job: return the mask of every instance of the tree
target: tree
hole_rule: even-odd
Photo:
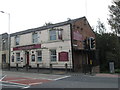
[[[99,19],[98,24],[96,27],[96,48],[99,52],[99,53],[98,57],[99,55],[100,69],[102,71],[108,71],[109,69],[109,62],[111,61],[115,62],[115,68],[119,68],[118,67],[120,68],[120,66],[118,64],[120,59],[119,54],[120,56],[120,50],[119,45],[120,45],[117,39],[119,38],[114,34],[112,33],[106,33],[106,29],[104,23],[102,23]]]
[[[117,34],[120,34],[120,1],[113,1],[113,5],[109,6],[110,16],[109,14],[110,18],[108,20],[109,25],[110,25],[112,30]]]
[[[106,29],[105,24],[100,21],[100,20],[99,18],[97,22],[98,24],[96,27],[96,32],[100,34],[102,34],[106,32]]]
[[[45,26],[54,25],[50,22],[46,23],[42,26]]]

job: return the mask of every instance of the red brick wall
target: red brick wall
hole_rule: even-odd
[[[87,38],[90,37],[94,37],[95,39],[95,35],[91,28],[91,27],[88,22],[85,18],[81,18],[83,19],[80,19],[76,21],[72,24],[72,34],[74,31],[78,31],[82,36],[83,41],[87,36]],[[77,40],[73,40],[73,44],[77,44],[79,46],[76,48],[83,49],[83,45],[82,41]]]

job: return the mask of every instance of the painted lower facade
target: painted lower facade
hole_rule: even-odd
[[[16,63],[18,63],[19,67],[23,67],[27,64],[32,67],[37,67],[37,64],[39,64],[41,68],[49,68],[51,63],[53,66],[53,68],[65,68],[65,64],[69,65],[68,66],[68,68],[72,68],[72,57],[70,57],[71,55],[71,50],[70,41],[67,41],[63,42],[59,42],[43,44],[38,44],[41,46],[35,49],[31,48],[32,49],[15,50],[14,52],[14,49],[11,53],[11,66],[16,67]],[[56,59],[55,61],[51,61],[51,50],[55,50],[57,52],[55,52],[56,54],[55,59]],[[66,57],[66,60],[61,61],[60,58],[60,53],[63,52],[67,54],[68,55],[64,55],[64,53],[62,57]],[[19,61],[15,60],[17,59],[17,54],[19,53],[20,55],[20,59]],[[39,60],[38,52],[41,52],[41,57],[40,55],[41,60]],[[23,46],[26,47],[30,47],[28,46]],[[46,47],[47,48],[42,48],[42,47]],[[35,43],[33,46],[36,45]],[[14,61],[13,59],[14,56]],[[64,44],[65,43],[67,44]]]

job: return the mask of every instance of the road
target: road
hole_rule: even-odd
[[[36,85],[30,88],[47,88],[45,87],[50,88],[118,88],[118,78],[104,77],[87,76],[83,75],[79,75],[77,76],[73,76],[59,80],[46,83],[44,83],[40,85]]]
[[[92,75],[76,74],[68,74],[60,75],[48,74],[34,73],[18,72],[7,71],[3,71],[3,76],[6,75],[4,79],[2,79],[2,85],[1,83],[3,89],[4,88],[25,88],[23,89],[28,88],[118,88],[118,86],[120,86],[118,82],[118,77],[108,76],[96,75],[90,76]]]

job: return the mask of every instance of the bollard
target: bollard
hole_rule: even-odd
[[[39,73],[39,64],[37,64],[37,69]]]
[[[26,71],[28,71],[28,64],[26,64]]]
[[[16,69],[18,72],[18,63],[16,63]]]
[[[8,70],[10,70],[10,63],[8,63]]]
[[[50,64],[50,73],[52,73],[52,64]]]
[[[67,72],[68,66],[66,62],[65,66],[65,70],[67,74]]]

